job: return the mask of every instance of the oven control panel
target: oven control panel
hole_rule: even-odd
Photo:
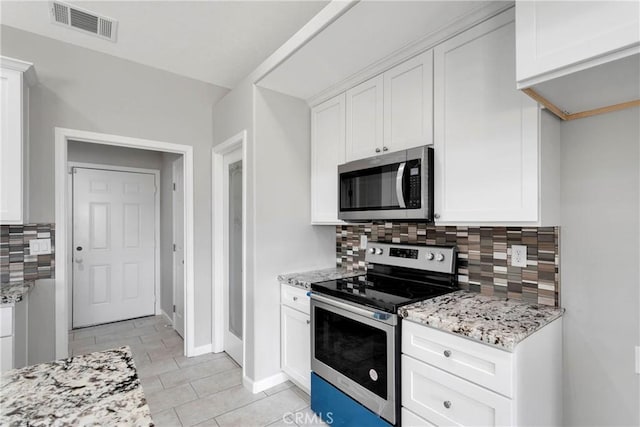
[[[370,263],[387,265],[447,273],[455,273],[456,251],[456,246],[429,246],[407,245],[393,244],[373,242],[369,242],[365,257],[366,261]]]

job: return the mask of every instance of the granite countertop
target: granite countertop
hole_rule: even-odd
[[[0,425],[58,426],[69,425],[120,425],[153,426],[150,411],[140,384],[129,347],[123,347],[115,349],[83,355],[48,363],[44,363],[5,372],[0,378]]]
[[[402,307],[399,311],[399,315],[405,319],[424,324],[440,330],[470,338],[509,351],[513,351],[518,343],[539,329],[563,315],[564,309],[542,305],[531,304],[520,301],[502,298],[486,296],[461,290],[431,299]]]
[[[344,268],[330,268],[296,273],[284,274],[277,276],[280,283],[288,284],[306,289],[310,289],[312,283],[316,283],[325,281],[357,276],[365,274],[363,271],[349,271]]]
[[[24,295],[25,295],[31,291],[35,284],[35,281],[19,281],[21,282],[0,283],[0,304],[9,304],[19,302],[23,299]]]

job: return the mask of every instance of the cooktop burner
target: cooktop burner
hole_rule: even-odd
[[[359,276],[311,284],[312,291],[321,294],[388,312],[396,313],[399,307],[448,293],[457,290],[455,274],[457,252],[455,247],[395,245],[379,243],[374,243],[367,251],[368,273]]]
[[[396,279],[385,277],[378,277],[370,275],[364,275],[348,278],[316,283],[311,285],[312,291],[389,312],[396,313],[399,307],[426,299],[435,297],[455,290],[450,288],[406,281],[401,279]]]

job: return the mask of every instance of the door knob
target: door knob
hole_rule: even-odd
[[[83,247],[81,246],[77,246],[76,249],[78,251],[82,251],[83,249]]]

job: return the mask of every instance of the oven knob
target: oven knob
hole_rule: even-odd
[[[383,253],[383,249],[381,248],[376,248],[375,250],[375,254],[377,255],[381,255]]]
[[[373,248],[369,248],[368,250],[370,254],[374,254],[375,253],[375,249],[372,247]]]
[[[427,252],[426,255],[426,259],[429,260],[433,260],[434,258],[434,254],[431,252]]]
[[[436,256],[436,261],[441,262],[444,260],[444,255],[442,253],[438,253]]]

